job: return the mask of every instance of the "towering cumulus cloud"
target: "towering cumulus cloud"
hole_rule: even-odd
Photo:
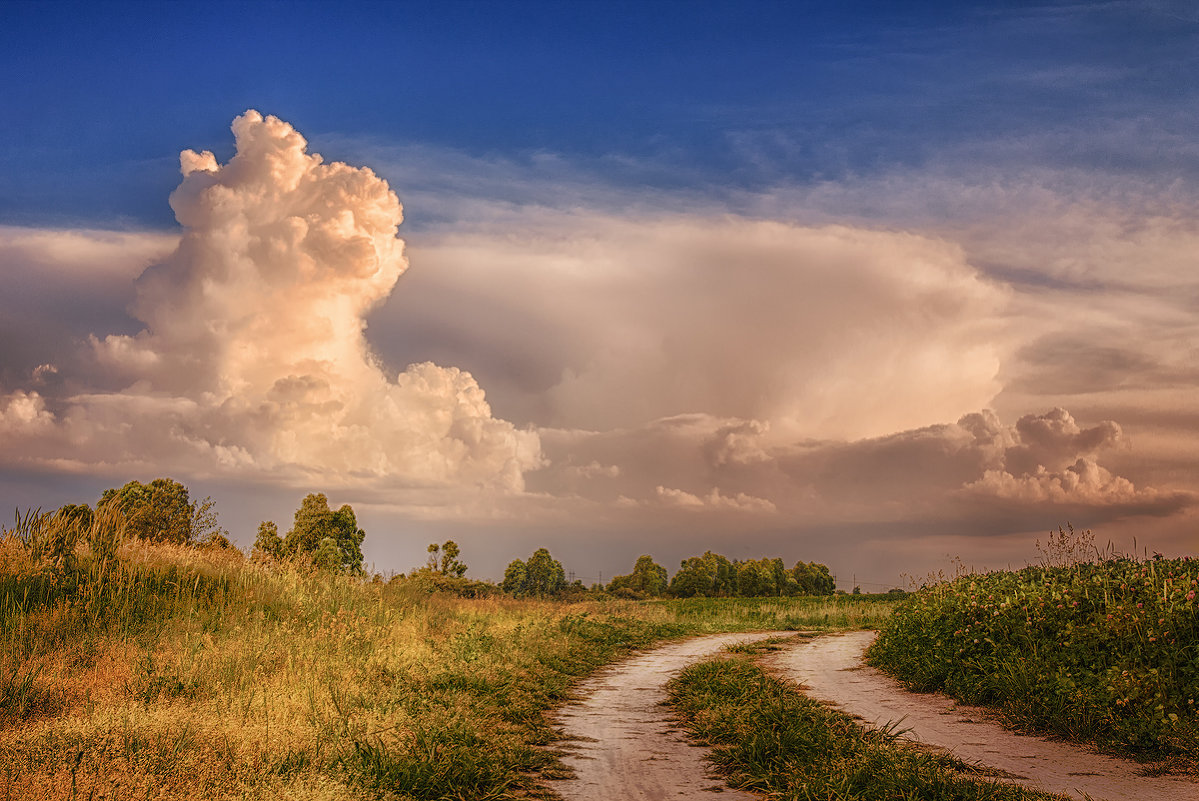
[[[397,228],[403,218],[397,197],[372,170],[324,161],[288,123],[250,110],[233,122],[237,154],[224,166],[209,151],[181,153],[183,181],[170,200],[184,233],[176,250],[138,278],[134,315],[146,325],[139,334],[91,338],[95,359],[119,381],[111,392],[78,394],[48,406],[37,394],[25,394],[1,419],[28,420],[30,426],[58,425],[67,460],[102,453],[107,461],[161,463],[166,451],[195,470],[228,469],[341,478],[378,478],[413,486],[475,485],[510,490],[522,489],[524,471],[541,463],[538,437],[493,417],[483,392],[469,373],[428,363],[412,365],[393,379],[382,371],[365,342],[365,314],[387,296],[407,266]]]

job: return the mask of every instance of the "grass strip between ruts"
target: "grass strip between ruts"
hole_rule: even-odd
[[[846,716],[804,696],[794,685],[767,674],[751,654],[769,645],[748,648],[685,668],[668,686],[669,700],[692,736],[713,748],[711,760],[733,786],[765,793],[772,799],[817,799],[853,801],[1025,801],[1061,798],[1056,796],[965,774],[970,767],[948,756],[921,750],[899,737],[896,731],[866,731]]]

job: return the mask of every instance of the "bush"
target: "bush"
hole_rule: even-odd
[[[1094,563],[1038,567],[964,577],[917,591],[898,606],[867,655],[869,661],[919,691],[941,690],[969,702],[996,705],[1012,723],[1026,728],[1049,731],[1144,756],[1199,755],[1199,560],[1142,560],[1120,557]]]

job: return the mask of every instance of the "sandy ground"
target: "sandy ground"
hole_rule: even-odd
[[[780,675],[801,683],[809,696],[836,704],[846,712],[876,727],[896,720],[909,738],[947,749],[961,759],[997,769],[1022,784],[1082,799],[1086,794],[1096,801],[1199,801],[1199,782],[1165,777],[1141,776],[1139,764],[1109,757],[1062,742],[1015,734],[986,719],[983,710],[963,705],[941,694],[910,694],[891,678],[861,663],[861,655],[875,636],[873,632],[850,632],[797,643],[768,657],[768,665]]]
[[[688,742],[663,705],[666,699],[665,683],[685,666],[715,654],[728,644],[789,635],[795,632],[768,632],[749,634],[727,634],[698,637],[650,651],[613,666],[582,683],[578,688],[582,700],[563,709],[557,718],[566,738],[558,747],[568,752],[562,759],[576,772],[576,778],[549,782],[551,788],[570,801],[586,801],[719,799],[723,801],[748,801],[759,796],[727,788],[722,779],[713,775],[703,759],[708,750]]]

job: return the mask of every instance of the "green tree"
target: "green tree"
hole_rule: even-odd
[[[547,549],[541,547],[526,561],[515,560],[508,565],[501,587],[507,592],[520,596],[544,597],[558,595],[567,587],[564,570],[560,562],[554,559]]]
[[[460,554],[459,546],[451,539],[439,546],[435,543],[431,543],[427,549],[429,556],[427,564],[427,570],[446,576],[463,577],[469,568],[457,558]]]
[[[120,510],[126,517],[126,533],[150,541],[187,544],[228,534],[217,526],[214,503],[210,497],[200,501],[192,501],[186,486],[169,478],[156,478],[146,485],[132,480],[119,489],[107,489],[102,494],[96,508],[114,508]]]
[[[774,565],[772,560],[764,558],[759,560],[748,560],[737,563],[737,595],[744,597],[757,597],[777,595],[777,588],[775,582]]]
[[[527,577],[526,565],[524,561],[517,559],[509,563],[505,571],[504,578],[502,582],[501,587],[504,591],[513,595],[521,596],[525,594],[525,590]]]
[[[316,550],[313,554],[312,559],[314,566],[324,570],[337,571],[343,567],[343,554],[336,541],[332,536],[321,539]]]
[[[88,530],[92,525],[94,518],[94,514],[91,508],[86,504],[66,504],[58,509],[56,514],[65,521],[69,521],[76,526],[82,531]]]
[[[665,594],[668,586],[668,578],[666,569],[655,563],[652,557],[648,555],[643,555],[638,558],[631,574],[624,576],[615,576],[608,586],[609,592],[636,597],[659,597]]]
[[[366,532],[358,528],[355,515],[348,503],[335,511],[330,510],[326,496],[322,493],[311,493],[303,499],[295,514],[293,526],[284,537],[282,551],[285,556],[307,556],[315,560],[323,540],[330,539],[340,554],[337,564],[338,569],[357,574],[363,573],[363,557],[361,546]],[[321,558],[329,560],[327,547]]]
[[[792,569],[791,574],[799,589],[800,594],[809,595],[832,595],[835,591],[835,581],[827,566],[819,563],[798,561]]]
[[[703,555],[684,559],[681,563],[680,569],[670,582],[669,593],[677,597],[728,597],[736,594],[736,571],[734,565],[725,557],[708,550]]]
[[[271,521],[262,521],[259,525],[257,535],[253,545],[252,554],[262,557],[267,557],[278,560],[284,556],[284,543],[278,532],[277,525]]]
[[[565,572],[561,563],[554,559],[546,548],[539,548],[526,562],[525,594],[538,597],[552,596],[563,590],[566,585]]]

